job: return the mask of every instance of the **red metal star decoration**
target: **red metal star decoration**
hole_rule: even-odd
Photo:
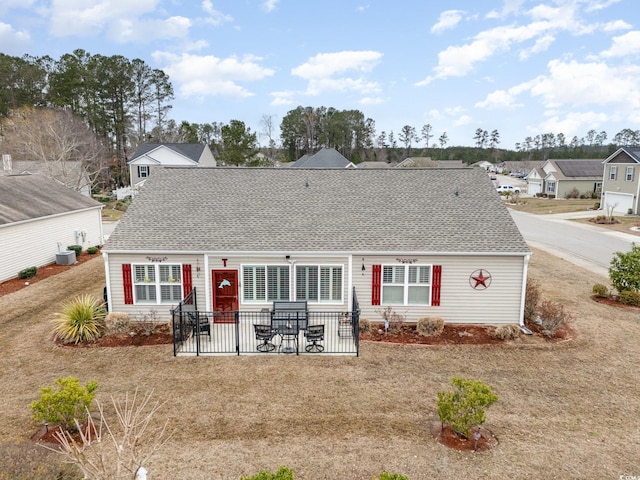
[[[487,271],[485,276],[485,270],[481,269],[472,273],[470,277],[470,283],[473,288],[476,289],[480,287],[484,288],[488,288],[491,282],[491,275]]]

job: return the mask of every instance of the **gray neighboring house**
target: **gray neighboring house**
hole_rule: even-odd
[[[216,161],[212,152],[206,144],[186,143],[147,143],[140,146],[128,162],[130,177],[130,183],[134,191],[142,185],[151,174],[155,167],[170,166],[195,167],[216,167]]]
[[[481,169],[365,169],[235,168],[226,167],[213,169],[165,168],[155,172],[117,226],[103,248],[110,310],[135,315],[155,311],[160,318],[169,319],[171,310],[195,287],[205,311],[237,311],[260,312],[270,308],[274,300],[307,300],[310,310],[344,312],[350,310],[356,295],[363,318],[381,322],[380,311],[388,306],[412,323],[425,316],[438,316],[450,323],[522,324],[528,264],[531,252],[486,173]]]
[[[12,159],[10,155],[3,155],[3,163],[0,175],[41,174],[56,180],[61,184],[72,190],[76,191],[87,197],[91,197],[91,192],[93,183],[90,177],[80,161],[70,161],[58,162],[48,161],[18,160]]]
[[[602,162],[604,169],[601,205],[603,209],[612,209],[613,213],[625,213],[640,214],[640,147],[621,147]]]
[[[103,234],[101,216],[102,204],[67,188],[56,181],[41,174],[21,175],[0,176],[0,281],[16,277],[21,270],[34,266],[41,267],[55,262],[57,253],[67,250],[68,245],[80,245],[85,249],[91,246],[103,245]]]
[[[566,198],[575,188],[581,195],[590,196],[595,195],[599,197],[602,187],[603,166],[601,159],[548,159],[539,167],[533,168],[525,177],[527,184],[527,193],[534,196],[547,196],[551,198]]]
[[[292,164],[289,168],[326,168],[339,169],[343,168],[347,169],[352,168],[356,168],[356,165],[351,162],[347,159],[334,148],[323,148],[315,154],[306,154]]]

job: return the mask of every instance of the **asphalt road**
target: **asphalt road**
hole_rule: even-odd
[[[630,234],[608,230],[595,226],[570,221],[570,218],[583,217],[593,217],[599,213],[593,212],[580,212],[572,214],[537,215],[510,210],[512,216],[526,241],[531,247],[541,249],[605,277],[608,277],[608,267],[616,251],[626,252],[630,251],[632,242],[640,243],[640,237]]]

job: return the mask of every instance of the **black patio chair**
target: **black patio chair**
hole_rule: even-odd
[[[318,342],[324,341],[324,325],[309,325],[306,330],[304,335],[305,335],[307,343],[305,350],[307,352],[321,352],[324,350],[324,346]]]
[[[260,352],[270,352],[275,349],[275,345],[272,341],[274,334],[270,325],[258,324],[254,324],[255,333],[256,339],[262,342],[257,345],[257,350]]]
[[[209,318],[204,315],[198,314],[195,312],[187,312],[188,322],[193,328],[194,333],[198,333],[201,335],[206,333],[211,338],[211,328]]]

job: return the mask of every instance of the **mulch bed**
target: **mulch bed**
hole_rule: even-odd
[[[95,254],[90,254],[84,252],[76,257],[76,263],[71,265],[59,265],[55,263],[46,266],[38,267],[36,275],[34,277],[27,279],[22,279],[16,278],[0,282],[0,297],[20,290],[47,278],[75,267],[100,256],[99,252]]]
[[[46,445],[52,447],[60,446],[60,441],[57,435],[62,433],[63,429],[57,425],[51,425],[47,426],[42,426],[35,434],[31,436],[31,441],[35,443]],[[81,427],[87,439],[88,438],[96,439],[97,435],[96,427],[95,425],[90,433],[88,422]],[[77,444],[82,444],[81,434],[77,431],[75,432],[71,432],[71,437]]]
[[[595,302],[608,305],[615,306],[621,308],[632,310],[636,310],[640,311],[640,307],[629,305],[624,304],[620,302],[615,298],[609,297],[601,297],[594,295],[590,296]]]
[[[91,342],[84,342],[77,344],[72,343],[68,344],[60,342],[56,342],[59,346],[66,347],[85,348],[108,347],[148,346],[172,344],[173,338],[169,324],[164,324],[156,327],[152,333],[146,333],[139,330],[128,333],[116,333],[103,336]]]
[[[436,441],[450,448],[461,451],[474,451],[481,452],[489,450],[499,444],[498,439],[491,431],[484,427],[475,427],[481,436],[476,440],[473,438],[466,439],[458,435],[447,425],[442,425],[440,421],[432,423],[431,434]]]

